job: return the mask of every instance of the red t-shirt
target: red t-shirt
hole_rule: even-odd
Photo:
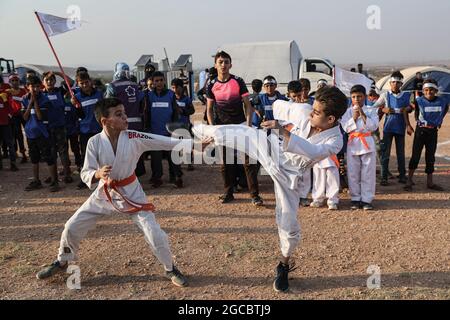
[[[20,115],[22,106],[22,97],[27,94],[27,90],[24,88],[19,88],[17,91],[11,88],[6,91],[8,95],[8,101],[10,106],[12,110],[12,115],[16,116]]]
[[[11,88],[11,86],[10,85],[6,83],[2,83],[1,85],[0,83],[0,94],[6,91],[6,90]]]
[[[1,126],[8,125],[9,123],[10,117],[12,113],[12,112],[8,103],[7,96],[4,92],[3,94],[0,94],[0,124]]]

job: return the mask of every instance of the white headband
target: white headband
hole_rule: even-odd
[[[403,83],[403,79],[402,79],[398,77],[391,77],[390,80],[390,82],[398,82]]]
[[[266,79],[266,81],[265,79],[263,83],[264,85],[267,84],[272,84],[276,85],[277,84],[276,80],[270,79]]]
[[[439,91],[439,90],[438,86],[432,83],[426,83],[423,85],[423,89],[428,88],[432,88],[438,91]]]

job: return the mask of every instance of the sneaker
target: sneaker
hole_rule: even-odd
[[[153,179],[149,179],[151,180],[149,181],[153,188],[157,188],[161,186],[163,183],[161,179],[159,178],[151,178]]]
[[[179,287],[186,287],[188,284],[186,279],[184,275],[174,266],[172,271],[166,271],[166,277],[171,280],[173,284]]]
[[[389,184],[387,178],[382,178],[380,182],[380,185],[383,186],[388,186]]]
[[[10,166],[10,171],[15,172],[17,172],[19,170],[16,165],[15,163],[11,163]]]
[[[177,178],[174,183],[175,187],[179,189],[182,188],[183,188],[183,182],[182,178]]]
[[[221,203],[224,204],[231,202],[235,199],[234,198],[233,194],[225,194],[221,196],[220,195],[219,200],[221,200]]]
[[[61,262],[60,262],[57,260],[56,260],[49,266],[43,269],[36,274],[36,278],[39,279],[45,279],[50,277],[57,273],[66,271],[68,266],[68,263],[67,263],[63,266],[61,266]]]
[[[280,292],[287,292],[289,288],[288,277],[289,272],[296,270],[295,266],[295,262],[291,263],[291,265],[287,265],[280,262],[277,267],[276,270],[277,275],[273,283],[273,287],[275,291]]]
[[[52,181],[51,177],[47,177],[44,181],[45,184],[51,184],[52,182]]]
[[[365,211],[373,210],[374,209],[371,203],[369,203],[361,202],[362,208]]]
[[[40,180],[34,180],[29,183],[29,184],[25,189],[25,191],[29,191],[36,190],[42,188],[42,185]]]
[[[263,205],[263,201],[261,197],[260,196],[256,196],[252,198],[252,204],[255,206],[261,206]]]
[[[68,184],[73,182],[73,178],[69,175],[68,175],[64,177],[63,181],[66,183],[68,183]]]
[[[51,183],[49,187],[49,191],[52,192],[56,192],[60,190],[59,183],[56,181],[55,181]]]
[[[80,190],[87,189],[88,187],[83,181],[79,181],[81,182],[77,185],[77,189]]]
[[[399,183],[402,184],[406,184],[407,182],[407,178],[405,177],[399,177],[398,180]]]
[[[358,201],[351,201],[351,205],[350,209],[353,210],[357,210],[361,208],[361,203]]]
[[[329,203],[328,206],[328,210],[330,210],[335,211],[333,210],[338,210],[338,205],[335,203]]]
[[[309,207],[311,203],[310,202],[307,198],[300,198],[300,202],[299,203],[301,207]]]
[[[324,202],[318,201],[313,201],[310,205],[310,207],[314,208],[318,208],[322,207],[323,203]]]

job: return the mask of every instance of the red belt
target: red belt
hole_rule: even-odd
[[[120,180],[113,180],[105,181],[103,188],[105,193],[108,200],[113,206],[117,211],[124,213],[132,214],[136,213],[140,211],[155,211],[155,206],[150,203],[140,204],[142,203],[137,203],[129,199],[120,192],[116,187],[124,187],[134,182],[137,178],[134,173],[127,178]],[[131,208],[124,210],[121,209],[116,205],[111,196],[110,192],[109,188],[119,194],[123,201],[125,201]]]

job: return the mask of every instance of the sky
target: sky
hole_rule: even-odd
[[[14,59],[16,63],[27,63],[57,65],[33,12],[37,11],[64,17],[68,17],[67,8],[74,4],[80,8],[82,24],[80,29],[56,36],[51,39],[63,65],[75,67],[82,65],[91,69],[112,70],[116,62],[124,61],[132,67],[142,54],[153,54],[156,59],[163,59],[165,47],[170,60],[174,60],[181,54],[193,54],[194,68],[209,67],[213,62],[211,57],[222,44],[262,41],[295,40],[304,57],[318,57],[327,58],[337,64],[357,64],[422,63],[440,60],[450,60],[449,22],[450,0],[435,0],[426,2],[422,0],[351,0],[333,1],[329,0],[315,1],[283,0],[147,0],[109,1],[65,0],[52,1],[34,0],[0,0],[0,57]],[[379,7],[380,30],[368,30],[367,20],[373,21],[373,11],[367,14],[367,9],[371,4]]]

